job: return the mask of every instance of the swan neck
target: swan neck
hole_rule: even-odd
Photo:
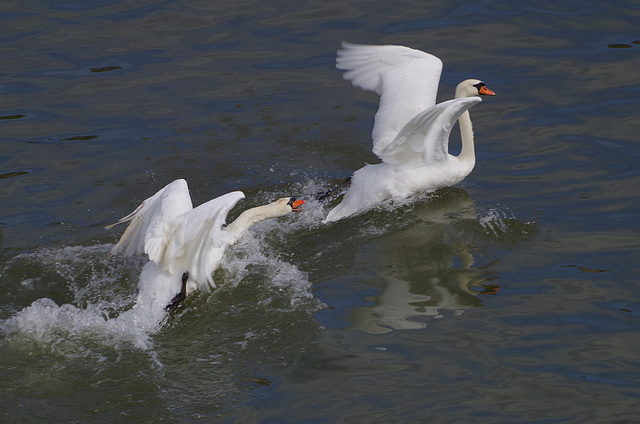
[[[226,231],[237,237],[238,237],[245,231],[253,225],[264,220],[280,216],[280,214],[276,213],[271,205],[265,205],[263,206],[255,207],[244,211],[231,223],[226,226]]]
[[[460,129],[462,142],[462,147],[460,155],[457,157],[461,160],[473,163],[475,163],[475,158],[474,137],[471,119],[468,111],[466,111],[459,117],[458,121]]]

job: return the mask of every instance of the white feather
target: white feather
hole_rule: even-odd
[[[379,164],[365,166],[353,173],[350,186],[340,204],[330,211],[324,221],[333,221],[371,208],[388,199],[402,199],[419,192],[426,192],[458,183],[471,172],[475,164],[473,132],[468,109],[480,101],[479,93],[493,95],[480,80],[465,80],[457,86],[455,99],[435,105],[442,64],[440,59],[427,53],[401,46],[369,46],[343,43],[336,61],[337,68],[344,71],[344,77],[357,87],[376,92],[381,96],[372,134],[373,142],[373,151],[383,162]],[[449,138],[453,125],[459,121],[462,140],[462,151],[457,157],[448,153]]]
[[[453,99],[433,106],[418,114],[405,125],[394,140],[380,154],[381,159],[387,164],[408,166],[435,165],[446,160],[448,155],[448,147],[450,132],[462,113],[483,100],[478,97],[468,97],[459,99]]]
[[[216,287],[211,275],[221,262],[225,248],[236,241],[239,236],[249,227],[259,221],[285,215],[293,210],[292,198],[282,198],[270,204],[245,210],[230,226],[224,227],[227,215],[237,202],[245,197],[241,191],[230,192],[205,203],[193,209],[186,181],[180,179],[171,183],[146,200],[133,212],[107,228],[120,223],[131,222],[118,242],[113,248],[111,254],[122,252],[126,255],[145,253],[156,266],[146,268],[144,275],[146,280],[157,278],[159,282],[171,278],[180,287],[182,276],[187,271],[189,275],[188,287],[199,287],[206,290]]]
[[[346,71],[343,76],[355,86],[369,91],[373,91],[380,95],[380,102],[373,130],[373,152],[379,154],[396,136],[400,130],[412,117],[435,104],[439,81],[443,65],[440,59],[428,53],[402,46],[387,45],[383,46],[368,46],[343,42],[336,61],[337,68]]]
[[[169,184],[147,199],[130,214],[105,228],[109,229],[121,223],[131,222],[117,244],[111,249],[111,255],[121,252],[126,256],[142,253],[147,253],[155,260],[160,257],[161,252],[166,244],[166,236],[169,232],[165,227],[170,220],[192,209],[192,205],[186,181],[181,178]]]

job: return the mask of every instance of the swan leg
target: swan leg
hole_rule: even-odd
[[[333,188],[323,193],[317,193],[315,196],[316,199],[322,202],[326,200],[330,197],[338,193],[344,189],[344,188],[349,186],[351,182],[351,177],[350,177],[348,178],[347,178],[342,182]]]
[[[182,278],[182,284],[181,291],[177,294],[174,297],[169,304],[165,307],[166,311],[170,311],[176,307],[181,302],[186,299],[186,286],[189,276],[189,272],[184,272]]]

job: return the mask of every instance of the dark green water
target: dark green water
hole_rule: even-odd
[[[74,422],[413,423],[635,423],[640,412],[639,314],[640,188],[640,6],[634,2],[553,1],[219,2],[215,1],[5,2],[0,6],[0,281],[4,288],[0,306],[0,422]],[[114,319],[133,305],[142,259],[106,258],[122,230],[103,230],[173,179],[187,179],[195,205],[232,190],[243,190],[248,198],[232,213],[288,194],[300,197],[326,189],[376,157],[370,151],[370,134],[378,98],[350,86],[334,67],[335,52],[342,40],[373,44],[402,44],[437,54],[445,64],[438,100],[451,99],[455,85],[465,78],[481,78],[498,94],[472,109],[478,161],[475,170],[459,186],[329,225],[319,223],[328,209],[310,200],[304,213],[258,225],[230,250],[215,278],[226,283],[213,294],[198,293],[153,331]]]

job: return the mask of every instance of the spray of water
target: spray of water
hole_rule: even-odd
[[[21,280],[13,285],[21,289],[21,299],[29,298],[30,286],[41,290],[31,290],[41,294],[42,288],[49,286],[52,293],[59,295],[38,298],[25,307],[19,307],[6,319],[0,321],[0,331],[8,340],[29,339],[52,347],[66,345],[61,351],[70,352],[74,350],[70,345],[84,344],[97,342],[117,347],[132,346],[137,349],[148,350],[153,349],[153,335],[159,332],[167,322],[165,307],[180,288],[180,282],[141,257],[132,259],[116,257],[106,260],[111,245],[83,247],[48,248],[15,257],[6,264],[0,277],[4,280],[20,276]],[[237,284],[251,267],[260,266],[267,289],[286,293],[290,300],[288,307],[302,307],[312,299],[310,283],[306,275],[291,264],[270,253],[269,233],[276,228],[276,223],[254,228],[243,236],[237,245],[228,251],[221,266],[227,269],[228,281],[218,281],[219,284]],[[25,267],[46,270],[42,275],[29,275],[22,271]],[[269,295],[260,301],[269,305]],[[278,226],[279,231],[286,231],[286,226]]]

